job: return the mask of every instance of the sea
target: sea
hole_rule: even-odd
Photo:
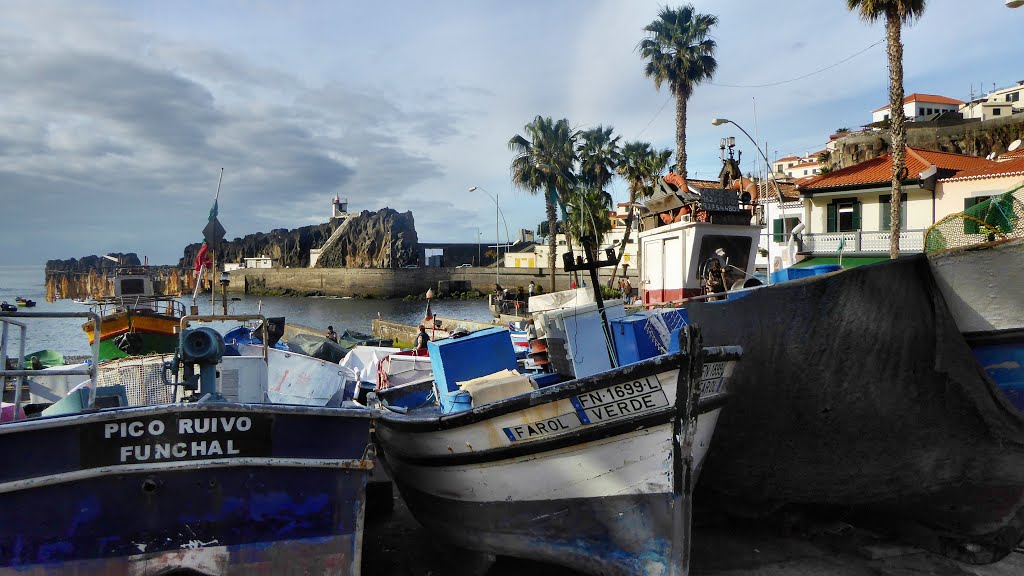
[[[228,314],[255,314],[261,311],[264,316],[284,316],[287,323],[296,323],[325,331],[330,324],[339,334],[346,329],[370,334],[373,319],[380,318],[412,325],[419,323],[425,315],[426,302],[395,299],[348,299],[305,297],[276,297],[229,294]],[[18,308],[26,312],[87,312],[89,307],[69,299],[47,303],[45,297],[44,266],[0,266],[0,300],[13,304],[18,296],[36,301],[36,308]],[[28,324],[25,353],[48,349],[56,350],[67,356],[84,356],[90,354],[87,337],[82,328],[85,318],[65,319],[34,319]],[[492,317],[485,300],[437,300],[431,302],[431,312],[441,317],[483,322],[490,322]],[[197,301],[200,314],[211,314],[211,294],[199,294]],[[10,326],[9,354],[17,354],[19,341],[17,326]],[[237,326],[237,322],[208,324],[222,332]],[[219,292],[214,310],[219,315],[223,311]],[[191,297],[180,298],[183,303],[191,304]]]

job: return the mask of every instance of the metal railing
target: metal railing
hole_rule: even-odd
[[[21,397],[25,377],[39,374],[39,370],[24,370],[24,362],[27,328],[25,323],[14,319],[45,318],[86,318],[91,319],[95,327],[92,349],[92,364],[83,368],[47,369],[47,376],[63,376],[84,375],[90,378],[88,408],[92,410],[95,406],[100,341],[99,334],[101,317],[94,312],[18,312],[0,312],[0,381],[6,382],[8,377],[16,377],[15,384],[13,421],[17,420],[21,411]],[[7,369],[9,334],[9,328],[12,324],[20,328],[18,363],[18,369]]]
[[[814,233],[803,233],[799,235],[799,251],[804,253],[819,254],[834,254],[838,252],[841,244],[844,252],[878,253],[883,254],[889,252],[889,246],[891,235],[891,231],[848,231],[846,232]],[[900,252],[921,252],[924,248],[924,236],[925,230],[903,230],[900,234]]]

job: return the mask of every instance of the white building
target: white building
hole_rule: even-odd
[[[624,239],[626,230],[625,221],[630,208],[628,203],[619,203],[614,212],[609,212],[613,227],[605,236],[603,243],[598,248],[599,258],[606,248],[614,248],[617,254]],[[548,262],[549,246],[544,242],[534,245],[531,253],[511,253],[505,255],[505,266],[510,267],[515,267],[515,263],[519,262],[518,267],[546,267]],[[637,238],[639,226],[639,216],[635,215],[632,224],[632,231],[628,240],[620,264],[635,268],[637,264]],[[568,244],[565,234],[559,233],[556,237],[556,264],[560,269],[563,255],[568,251]],[[583,251],[578,242],[574,242],[573,249],[574,256],[583,256]]]
[[[244,267],[248,269],[267,269],[274,268],[275,259],[264,255],[264,256],[244,258]]]
[[[822,164],[818,158],[827,151],[821,150],[801,156],[789,156],[777,160],[772,163],[772,168],[776,178],[786,178],[797,179],[816,175],[820,173]]]
[[[1009,116],[1013,113],[1013,108],[1012,103],[995,101],[988,98],[980,98],[967,103],[960,107],[959,111],[965,119],[979,119],[983,121]]]
[[[954,99],[939,95],[914,93],[905,97],[903,108],[904,116],[911,121],[930,119],[933,115],[945,112],[958,112],[964,102]],[[872,123],[881,122],[891,119],[890,106],[886,105],[872,112]]]
[[[986,97],[988,101],[1010,104],[1014,112],[1024,111],[1024,79],[1011,86],[997,89],[989,93]]]

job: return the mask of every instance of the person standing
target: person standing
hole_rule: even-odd
[[[431,340],[425,330],[425,328],[422,324],[418,326],[419,332],[416,337],[414,345],[414,350],[418,352],[423,351],[427,351],[427,343]]]
[[[630,280],[627,278],[623,278],[623,293],[625,300],[625,304],[633,304],[632,288]]]
[[[533,297],[536,289],[536,285],[534,281],[532,279],[529,284],[527,289],[528,293],[528,297]]]

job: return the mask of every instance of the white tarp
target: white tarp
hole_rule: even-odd
[[[346,370],[337,364],[297,353],[267,348],[268,371],[268,397],[272,403],[314,406],[326,406],[339,392],[345,379]],[[242,355],[247,356],[262,354],[262,346],[242,345],[238,346]]]
[[[400,348],[365,346],[356,346],[350,350],[348,354],[338,363],[348,371],[347,378],[351,379],[353,375],[360,381],[377,383],[377,372],[380,361],[385,357],[401,350]]]

